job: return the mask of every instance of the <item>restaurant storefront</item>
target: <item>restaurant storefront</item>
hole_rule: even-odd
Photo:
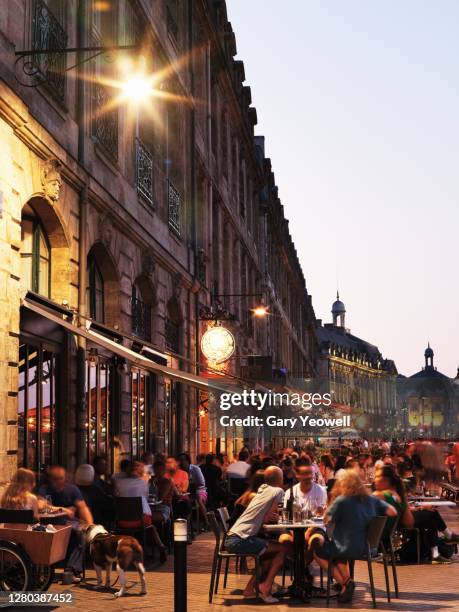
[[[76,387],[73,377],[73,363],[76,353],[76,338],[81,337],[86,339],[85,380],[84,388],[85,440],[84,460],[90,462],[98,455],[106,455],[113,470],[122,455],[139,459],[144,452],[162,450],[168,453],[177,453],[180,449],[181,422],[180,401],[184,385],[206,390],[208,383],[206,379],[167,365],[167,356],[149,346],[145,354],[131,338],[113,330],[113,339],[101,331],[101,326],[88,320],[82,328],[74,325],[78,315],[30,291],[22,303],[18,407],[18,465],[29,467],[39,472],[52,463],[70,464],[70,455],[78,456],[78,418],[74,413],[82,408],[74,402],[73,391]],[[158,432],[157,395],[159,383],[164,387],[164,431]],[[164,449],[156,448],[158,433],[163,435]],[[125,445],[120,449],[122,439],[129,441],[129,449]],[[35,335],[27,331],[32,326],[35,330]],[[36,334],[42,328],[43,337]]]

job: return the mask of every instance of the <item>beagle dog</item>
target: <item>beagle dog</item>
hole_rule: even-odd
[[[130,536],[109,534],[102,525],[89,525],[85,530],[85,541],[89,549],[90,556],[93,562],[97,577],[98,588],[102,588],[102,570],[106,572],[105,588],[110,588],[110,578],[112,563],[116,561],[116,568],[119,576],[120,584],[120,590],[115,593],[115,596],[120,597],[126,593],[126,572],[129,566],[133,563],[139,574],[141,586],[141,590],[140,594],[143,595],[147,593],[145,577],[145,569],[143,563],[143,551],[142,547],[136,538]]]

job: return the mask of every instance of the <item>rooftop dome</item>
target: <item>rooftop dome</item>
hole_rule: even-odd
[[[428,343],[428,347],[426,349],[424,353],[424,356],[427,358],[433,358],[434,354],[434,353],[431,347],[430,348],[430,343]]]
[[[337,315],[345,313],[346,311],[344,303],[339,299],[339,294],[337,291],[337,298],[335,302],[333,303],[332,308],[332,314],[336,314]]]

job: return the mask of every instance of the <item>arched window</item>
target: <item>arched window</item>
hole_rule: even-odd
[[[93,254],[88,255],[88,286],[87,290],[88,304],[88,313],[91,318],[101,323],[104,323],[105,316],[104,307],[104,280],[101,271]]]
[[[26,205],[22,216],[21,229],[21,275],[26,287],[32,291],[50,298],[51,272],[51,250],[47,236],[37,216],[31,207]]]

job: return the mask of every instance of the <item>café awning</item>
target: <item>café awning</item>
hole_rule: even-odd
[[[210,380],[206,378],[185,371],[160,364],[116,341],[91,329],[91,322],[89,319],[86,326],[82,327],[76,325],[66,317],[57,311],[55,312],[43,305],[35,302],[35,301],[26,297],[22,303],[23,306],[55,323],[70,332],[76,334],[89,340],[125,359],[131,363],[155,374],[159,374],[181,383],[187,384],[199,389],[207,391],[211,389],[216,390],[227,391],[226,383],[220,383],[214,378]],[[158,356],[164,355],[156,351]]]

